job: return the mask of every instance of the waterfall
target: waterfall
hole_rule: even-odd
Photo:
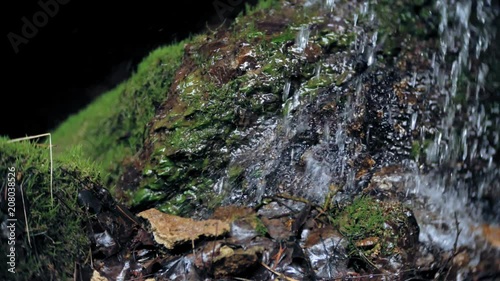
[[[421,210],[418,215],[421,231],[420,240],[438,245],[447,250],[452,250],[459,230],[457,246],[463,246],[483,248],[488,246],[476,242],[482,238],[481,225],[486,224],[498,225],[500,218],[498,211],[499,204],[488,202],[490,196],[500,193],[498,167],[493,158],[498,148],[499,132],[498,102],[485,91],[485,78],[488,73],[488,60],[486,52],[493,41],[495,33],[493,21],[498,12],[489,0],[468,1],[438,0],[436,6],[441,18],[439,25],[439,51],[435,53],[432,65],[433,75],[431,84],[435,95],[432,99],[439,101],[433,105],[428,101],[427,107],[438,107],[440,119],[436,128],[422,128],[420,139],[428,138],[430,130],[434,130],[432,140],[425,151],[426,157],[424,163],[414,163],[417,177],[410,181],[415,198],[414,207]],[[423,164],[431,170],[424,173],[416,165]],[[412,128],[419,116],[415,115],[415,121],[412,117]],[[455,224],[455,217],[459,225],[458,230]],[[425,207],[418,207],[419,203]]]
[[[487,53],[495,38],[494,21],[500,10],[487,0],[468,1],[462,0],[436,0],[434,6],[439,16],[435,48],[429,50],[420,67],[404,71],[398,68],[399,74],[391,76],[380,50],[388,40],[386,31],[376,29],[380,21],[376,1],[354,1],[349,9],[338,11],[334,0],[322,4],[329,20],[348,16],[350,26],[344,28],[356,35],[352,43],[341,52],[332,54],[315,62],[307,79],[284,77],[282,94],[282,115],[271,118],[242,133],[253,137],[250,142],[232,153],[230,166],[246,167],[239,187],[231,189],[225,203],[255,204],[264,197],[283,192],[305,197],[313,202],[321,203],[331,190],[338,191],[334,197],[337,202],[351,199],[370,184],[372,173],[391,166],[402,166],[405,170],[389,179],[403,182],[403,200],[411,206],[420,227],[420,242],[448,251],[463,245],[479,252],[489,246],[482,242],[482,225],[497,226],[500,220],[500,203],[496,202],[495,195],[500,193],[500,173],[495,159],[500,139],[500,106],[495,99],[499,94],[486,91],[490,69]],[[314,24],[296,26],[295,40],[290,50],[292,64],[303,60],[307,49],[315,39]],[[398,94],[408,97],[414,97],[415,101],[404,104]],[[479,254],[471,258],[471,264],[478,263]],[[399,94],[395,91],[396,86],[404,88]],[[307,5],[312,6],[319,1],[308,1]],[[410,154],[414,147],[418,154]]]

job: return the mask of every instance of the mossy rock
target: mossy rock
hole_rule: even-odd
[[[310,91],[304,91],[303,95],[315,96],[319,89],[328,87],[334,82],[343,83],[342,73],[332,73],[329,65],[323,67],[326,79],[314,79],[317,61],[322,55],[346,49],[356,39],[351,32],[340,33],[327,32],[328,21],[317,22],[319,11],[313,8],[306,10],[290,7],[283,2],[275,1],[264,1],[260,5],[273,9],[273,15],[249,8],[245,15],[241,14],[232,25],[194,38],[185,45],[182,61],[172,81],[166,98],[158,108],[148,127],[144,145],[134,160],[139,164],[134,168],[141,177],[140,182],[131,185],[127,183],[119,184],[125,190],[124,199],[136,210],[153,207],[176,214],[190,216],[193,210],[217,205],[227,188],[240,184],[238,179],[244,172],[243,167],[228,167],[231,153],[245,142],[244,138],[235,138],[235,131],[243,131],[268,118],[282,115],[284,100],[293,97],[283,97],[283,90],[287,81],[312,85]],[[291,47],[296,39],[297,29],[309,25],[312,33],[308,41],[310,48],[300,52]],[[228,177],[227,181],[221,182],[223,177]]]
[[[28,141],[10,142],[5,138],[0,138],[0,174],[9,182],[2,186],[2,194],[9,195],[1,199],[1,212],[2,222],[12,223],[6,219],[18,219],[15,223],[16,240],[2,241],[1,247],[2,254],[0,260],[4,269],[0,272],[0,280],[65,280],[73,277],[75,263],[83,264],[90,245],[86,235],[82,230],[85,214],[80,209],[77,202],[78,191],[81,187],[78,179],[63,172],[64,170],[77,172],[78,174],[98,180],[99,176],[96,166],[91,162],[85,160],[79,149],[74,149],[68,152],[62,161],[55,161],[53,168],[53,181],[51,187],[50,158],[49,149],[46,145]],[[15,246],[15,274],[11,273],[4,267],[9,260],[5,255],[10,252],[10,246]],[[9,208],[9,201],[15,202],[15,210]],[[14,241],[15,245],[8,244]]]

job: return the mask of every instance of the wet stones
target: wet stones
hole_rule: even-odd
[[[90,211],[94,214],[98,214],[100,211],[102,206],[101,205],[100,201],[96,199],[96,198],[92,193],[91,191],[87,190],[81,190],[78,194],[78,201],[79,205],[88,211]]]
[[[324,228],[313,229],[310,231],[306,232],[303,246],[311,262],[311,265],[318,278],[331,278],[335,276],[341,276],[348,270],[348,251],[347,253],[348,240],[337,231],[330,227],[326,227]]]
[[[218,256],[218,259],[212,260],[216,265],[214,268],[213,274],[215,278],[222,278],[227,276],[231,276],[240,275],[243,273],[247,272],[257,265],[260,256],[264,250],[262,247],[255,246],[247,249],[242,248],[234,249],[230,247],[225,245],[218,251],[223,254]]]
[[[366,107],[367,111],[366,120],[366,124],[368,139],[367,145],[374,154],[378,154],[375,158],[383,157],[392,161],[409,156],[410,136],[405,128],[409,125],[410,116],[405,111],[407,105],[399,103],[398,97],[393,89],[393,85],[399,81],[398,74],[394,72],[378,70],[367,75],[364,77],[366,92],[365,97],[367,101]]]
[[[403,199],[406,195],[408,187],[406,185],[409,175],[409,173],[402,166],[398,165],[389,165],[381,168],[375,171],[372,176],[368,187],[363,190],[363,192],[370,195],[382,200],[394,200]]]

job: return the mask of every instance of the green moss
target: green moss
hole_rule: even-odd
[[[253,178],[258,179],[256,178],[261,178],[262,176],[262,172],[263,174],[262,170],[258,169],[254,171],[251,175]]]
[[[305,89],[318,89],[318,88],[330,86],[335,80],[335,77],[333,77],[329,75],[320,75],[322,76],[312,78],[305,83]]]
[[[383,53],[386,58],[394,58],[407,42],[412,41],[427,40],[432,37],[437,37],[438,29],[439,17],[435,17],[440,13],[436,9],[432,1],[408,1],[400,0],[396,1],[389,0],[369,1],[377,16],[377,26],[379,42],[383,43],[382,49]],[[359,24],[370,24],[368,14],[359,18]]]
[[[139,64],[136,72],[131,78],[114,89],[102,95],[86,108],[69,118],[53,132],[53,141],[56,147],[54,151],[56,158],[63,157],[69,149],[77,145],[81,146],[82,154],[96,163],[102,175],[105,182],[112,186],[121,172],[123,160],[134,155],[143,144],[145,125],[154,117],[155,108],[165,99],[175,72],[181,61],[184,42],[160,48],[153,52]]]
[[[474,78],[471,77],[472,75],[468,69],[464,68],[460,73],[456,81],[456,89],[455,94],[453,97],[453,102],[458,105],[459,104],[466,108],[468,100],[467,94],[469,90],[468,88],[469,88],[470,81],[474,81]]]
[[[411,150],[410,154],[411,158],[415,159],[419,158],[421,150],[420,146],[420,142],[416,141],[413,141],[412,144]]]
[[[420,158],[421,160],[423,155],[425,158],[425,152],[430,145],[433,141],[432,139],[425,139],[423,142],[414,140],[412,143],[410,154],[411,158],[415,159],[418,161]]]
[[[51,197],[50,172],[50,157],[48,147],[44,145],[25,141],[10,143],[4,138],[0,138],[0,173],[3,177],[15,179],[17,194],[15,198],[16,210],[15,214],[17,219],[16,230],[18,235],[16,241],[16,274],[9,273],[6,269],[0,272],[0,280],[65,280],[73,277],[74,263],[78,262],[82,263],[90,244],[85,233],[81,231],[85,215],[79,208],[77,202],[78,191],[82,188],[77,180],[63,171],[74,171],[81,175],[95,180],[99,178],[96,167],[93,162],[84,157],[79,147],[72,149],[60,160],[54,161],[52,190],[54,201]],[[0,262],[5,265],[9,247],[8,243],[2,243],[1,248],[3,254]],[[10,169],[15,169],[14,176],[10,177],[8,173]],[[18,192],[22,186],[23,196]],[[26,221],[24,215],[26,209]]]
[[[287,28],[285,31],[276,36],[271,39],[271,42],[277,44],[281,46],[283,44],[289,41],[293,41],[295,39],[296,35],[296,31],[292,30],[291,28]]]
[[[280,1],[278,0],[259,0],[255,6],[252,6],[246,3],[245,6],[245,12],[247,15],[251,15],[256,13],[256,12],[268,10],[274,8],[278,5]]]
[[[236,181],[237,177],[238,179],[244,171],[244,169],[242,166],[236,165],[232,165],[228,170],[228,176],[230,181]]]
[[[197,176],[215,169],[222,169],[223,165],[227,161],[227,157],[213,155],[210,151],[217,151],[217,147],[222,148],[225,140],[234,127],[234,109],[238,91],[238,86],[241,80],[235,80],[218,87],[210,80],[210,76],[200,74],[209,72],[201,68],[198,68],[186,76],[180,83],[176,90],[178,103],[167,114],[163,119],[158,121],[153,127],[164,130],[158,133],[158,138],[162,141],[156,142],[155,151],[149,161],[148,169],[150,173],[145,174],[141,187],[148,189],[161,190],[168,195],[166,199],[158,202],[160,210],[171,213],[180,214],[185,214],[198,205],[201,200],[206,206],[216,201],[217,196],[208,194],[214,183],[210,180]],[[144,202],[133,200],[133,205],[143,204]],[[193,182],[194,177],[198,182]]]
[[[378,236],[382,234],[384,230],[383,224],[386,219],[384,215],[383,210],[378,202],[368,197],[362,196],[354,200],[352,204],[345,209],[336,220],[336,223],[343,234],[353,240],[356,240],[372,236]]]
[[[216,194],[208,193],[209,188],[214,184],[212,180],[207,178],[200,177],[190,181],[181,192],[177,192],[176,195],[163,202],[156,207],[159,210],[163,212],[175,215],[185,215],[195,209],[199,202],[203,202],[211,208],[215,208],[220,202],[219,198]]]
[[[255,231],[260,234],[259,235],[263,236],[267,235],[268,231],[268,229],[267,228],[259,217],[255,216],[254,221],[255,227]]]
[[[311,38],[318,43],[322,47],[327,50],[332,51],[333,49],[342,50],[350,47],[350,45],[354,42],[356,35],[355,33],[339,33],[330,32],[326,33],[321,33],[317,36]]]
[[[177,215],[185,213],[188,210],[184,210],[185,205],[186,207],[186,203],[185,201],[189,198],[183,193],[179,194],[178,193],[175,197],[164,203],[163,203],[157,207],[157,209],[163,212],[174,215]]]
[[[154,189],[149,184],[148,188],[142,188],[136,191],[133,198],[132,205],[147,204],[153,203],[165,198],[165,196],[164,192],[157,192],[153,191]]]
[[[350,256],[360,258],[370,264],[372,259],[379,257],[389,257],[398,253],[398,246],[406,244],[411,244],[414,238],[412,235],[418,235],[418,231],[409,219],[409,215],[410,211],[401,204],[396,202],[381,202],[364,195],[357,198],[349,205],[334,215],[333,223],[339,230],[349,241],[348,248]]]

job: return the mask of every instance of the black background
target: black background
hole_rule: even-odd
[[[49,132],[72,113],[79,110],[104,91],[111,88],[131,74],[137,64],[151,51],[158,47],[203,31],[207,25],[212,26],[221,25],[223,18],[228,23],[245,8],[245,4],[256,1],[217,0],[201,1],[117,1],[67,0],[67,4],[59,4],[59,10],[53,17],[49,17],[46,25],[40,28],[29,42],[18,46],[19,50],[16,54],[7,35],[11,32],[21,36],[24,23],[21,19],[25,17],[33,24],[33,15],[42,9],[38,2],[33,0],[7,1],[2,2],[3,38],[3,71],[6,76],[3,81],[0,114],[0,135],[6,135],[12,138]],[[228,5],[225,9],[220,3]]]

